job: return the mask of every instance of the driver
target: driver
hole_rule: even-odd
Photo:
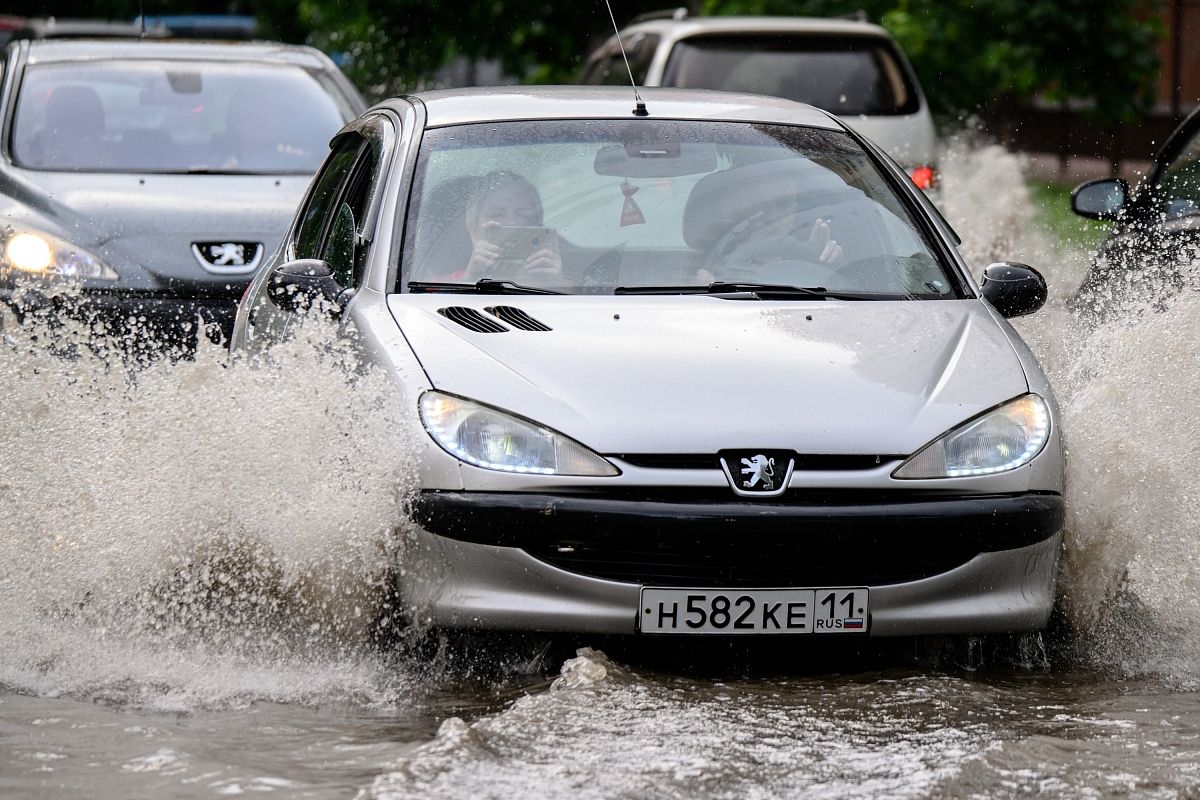
[[[719,272],[722,267],[736,269],[746,274],[755,274],[756,268],[770,263],[799,260],[832,267],[840,265],[844,257],[843,247],[833,238],[829,223],[823,218],[817,218],[809,228],[794,212],[773,216],[763,210],[733,227],[710,250],[704,266],[698,271],[697,278],[702,284],[718,280],[714,270]]]
[[[710,174],[698,181],[690,194],[684,214],[684,236],[688,244],[702,256],[696,278],[703,283],[716,279],[784,283],[814,279],[792,274],[810,265],[822,274],[844,264],[844,246],[835,239],[828,215],[815,216],[818,209],[836,204],[847,187],[841,179],[824,168],[802,159],[785,159],[742,166]]]

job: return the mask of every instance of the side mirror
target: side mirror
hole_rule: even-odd
[[[1009,318],[1033,313],[1042,307],[1047,299],[1048,292],[1046,282],[1042,275],[1029,266],[1008,262],[999,262],[989,265],[984,271],[981,286],[982,295],[989,302],[1005,317]]]
[[[1086,218],[1105,220],[1114,220],[1125,207],[1129,198],[1129,187],[1125,180],[1117,178],[1095,180],[1084,183],[1074,189],[1071,196],[1071,205],[1073,212]]]
[[[301,313],[315,306],[323,305],[333,318],[340,316],[346,297],[342,288],[335,278],[331,266],[324,261],[315,259],[303,259],[285,263],[274,269],[268,280],[267,294],[272,303],[284,311]]]

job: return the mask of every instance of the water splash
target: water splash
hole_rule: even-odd
[[[0,505],[0,684],[40,694],[78,694],[174,708],[258,698],[360,697],[390,691],[384,670],[370,656],[403,526],[405,498],[413,487],[411,449],[394,417],[405,399],[380,374],[354,369],[353,352],[303,341],[276,350],[260,364],[231,363],[224,349],[202,343],[193,361],[160,360],[134,371],[108,347],[88,330],[10,327],[0,348],[0,385],[5,386],[4,425],[0,427]]]
[[[976,270],[997,257],[1027,262],[1043,271],[1051,288],[1049,303],[1037,315],[1013,321],[1048,373],[1060,403],[1067,454],[1067,523],[1062,590],[1064,606],[1077,635],[1068,645],[1074,657],[1087,666],[1135,675],[1152,673],[1171,682],[1200,686],[1200,669],[1194,661],[1200,633],[1192,633],[1200,619],[1200,554],[1194,544],[1200,518],[1200,481],[1194,468],[1200,451],[1200,392],[1195,377],[1200,371],[1200,297],[1178,292],[1182,266],[1177,263],[1130,274],[1115,283],[1124,291],[1095,293],[1104,308],[1072,312],[1066,307],[1096,255],[1080,223],[1079,234],[1052,234],[1042,220],[1049,209],[1038,208],[1026,185],[1027,161],[969,133],[948,141],[940,203],[964,239],[963,250]],[[1152,230],[1130,246],[1154,253],[1160,243]]]

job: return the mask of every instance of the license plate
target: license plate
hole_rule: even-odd
[[[644,633],[689,634],[844,634],[866,633],[868,627],[869,593],[865,587],[798,589],[689,589],[647,587],[641,590],[640,630]]]

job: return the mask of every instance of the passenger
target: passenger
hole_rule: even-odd
[[[504,228],[540,228],[543,223],[543,208],[538,191],[528,180],[512,172],[502,171],[485,175],[477,195],[467,208],[466,225],[473,246],[465,269],[456,278],[473,282],[482,278],[495,277],[505,255],[504,246],[494,238]],[[519,264],[515,275],[505,276],[518,282],[551,283],[560,282],[562,275],[562,263],[557,244],[557,237],[547,236],[548,241],[531,245],[535,248]]]

